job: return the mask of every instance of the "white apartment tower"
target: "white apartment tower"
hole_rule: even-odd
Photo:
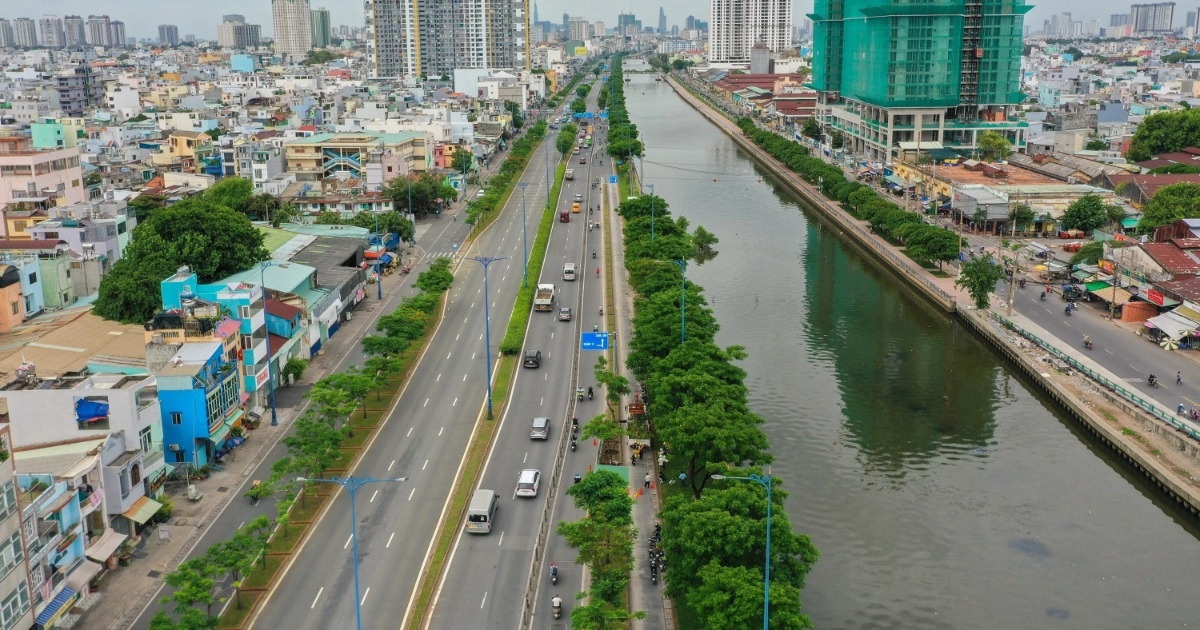
[[[276,54],[289,61],[302,61],[312,48],[311,6],[308,0],[272,0],[272,11],[274,30],[274,42]]]
[[[40,18],[39,22],[40,28],[42,45],[51,48],[62,48],[66,47],[66,37],[62,21],[58,16],[52,15],[47,15]]]
[[[14,42],[16,47],[35,47],[38,45],[37,32],[37,25],[32,19],[23,17],[14,19],[12,24],[14,35]]]
[[[0,18],[0,48],[14,47],[15,45],[14,35],[11,22],[5,18]]]
[[[386,77],[452,74],[455,69],[476,68],[529,69],[529,0],[429,0],[415,4],[410,0],[366,0],[364,4],[368,45],[372,77]]]
[[[1135,35],[1144,34],[1160,34],[1173,32],[1173,14],[1176,2],[1161,2],[1149,4],[1132,4],[1131,9],[1131,21]]]
[[[748,66],[750,62],[750,49],[760,43],[773,52],[779,52],[791,47],[793,0],[710,0],[711,14],[709,28],[709,63]]]
[[[85,46],[87,42],[87,34],[86,23],[83,17],[76,15],[67,15],[63,21],[65,30],[66,44],[67,48],[73,48]]]
[[[109,16],[105,15],[97,16],[93,15],[89,15],[87,19],[88,39],[89,44],[97,46],[110,46],[113,44],[112,39],[112,30]]]

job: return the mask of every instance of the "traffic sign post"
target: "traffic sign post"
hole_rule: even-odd
[[[609,333],[605,332],[584,332],[581,336],[581,350],[593,350],[604,351],[609,349]]]

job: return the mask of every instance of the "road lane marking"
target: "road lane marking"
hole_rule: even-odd
[[[442,373],[439,373],[435,380],[435,382],[440,382],[441,374]]]
[[[316,596],[315,597],[309,609],[314,609],[318,601],[323,592],[323,587],[320,587]]]
[[[482,609],[485,608],[486,604],[487,596],[487,592],[485,592],[482,599],[480,608]]]
[[[498,546],[502,546],[504,534],[504,532],[502,532],[499,538],[498,545]]]
[[[544,406],[544,395],[543,397],[539,399],[539,406]]]
[[[348,548],[353,540],[353,533],[347,540],[343,547],[344,549]]]
[[[464,374],[464,376],[462,380],[464,383],[467,380],[468,374]]]
[[[471,359],[471,360],[475,360],[477,355],[477,352],[473,352]]]
[[[430,400],[431,399],[427,398],[422,406],[425,407],[427,406]]]
[[[472,302],[469,308],[473,310],[475,306],[475,302]]]
[[[447,354],[446,360],[449,360],[451,358],[452,352],[451,352]]]
[[[389,537],[389,538],[385,546],[385,548],[390,548],[390,546],[395,535],[394,531]]]
[[[359,604],[361,606],[365,603],[370,591],[370,587],[367,587],[367,588],[364,592]]]
[[[369,501],[370,503],[374,502],[378,495],[379,490],[375,490],[372,495]]]
[[[524,464],[528,462],[529,453],[527,450],[523,457],[522,463]]]
[[[481,333],[479,336],[479,340],[481,340],[482,341],[484,337],[485,336]]]
[[[411,489],[410,494],[408,498],[408,502],[409,500],[410,502],[415,494],[415,487]]]
[[[464,317],[464,321],[463,322],[464,324],[468,322],[469,320],[469,318],[468,317]]]
[[[456,397],[452,403],[452,407],[455,406],[456,406],[458,398]]]
[[[421,469],[423,471],[425,470],[429,462],[428,458],[424,463]]]
[[[458,341],[460,339],[461,335],[461,333],[457,335],[456,334],[455,341]]]
[[[441,437],[444,431],[444,425],[443,427],[439,429],[438,436],[439,437]]]
[[[244,525],[245,523],[245,521],[244,521],[238,525],[236,529],[240,530]]]
[[[393,468],[396,462],[397,461],[393,459],[389,465],[387,469],[390,472]]]
[[[412,436],[411,435],[411,434],[415,427],[410,427],[409,431],[406,433],[406,437]]]

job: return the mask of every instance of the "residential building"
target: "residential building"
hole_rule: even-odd
[[[791,46],[791,38],[793,5],[792,0],[710,0],[711,16],[711,27],[709,41],[709,60],[712,65],[747,66],[750,61],[750,49],[760,42],[773,52],[781,52]],[[847,4],[851,4],[855,0],[848,0]]]
[[[217,29],[218,45],[223,48],[240,49],[248,49],[257,48],[261,42],[261,25],[247,24],[241,15],[226,15]]]
[[[162,45],[172,47],[177,46],[179,42],[179,35],[178,26],[174,25],[160,25],[158,28],[158,42]]]
[[[112,46],[112,31],[109,16],[105,15],[89,15],[87,19],[87,25],[88,43],[95,46]]]
[[[427,172],[432,155],[431,142],[427,134],[410,132],[390,133],[361,131],[352,133],[320,134],[291,141],[285,147],[287,171],[295,174],[298,182],[313,182],[342,173],[346,176],[367,181],[367,189],[376,190],[397,176]]]
[[[80,163],[80,146],[42,150],[34,148],[31,136],[0,136],[0,209],[9,219],[13,210],[42,209],[59,204],[83,203],[88,197],[83,184],[83,172]],[[6,226],[8,238],[20,238],[27,224],[19,226]]]
[[[29,48],[38,46],[37,25],[32,19],[22,17],[14,20],[12,24],[14,35],[14,43],[17,48]]]
[[[27,228],[25,232],[32,240],[64,242],[71,253],[82,256],[88,254],[101,259],[109,266],[117,262],[128,244],[136,219],[127,214],[126,202],[104,202],[85,203],[47,209],[47,218]]]
[[[8,265],[0,265],[0,333],[5,333],[10,331],[25,320],[26,314],[24,308],[24,298],[21,291],[21,280],[19,268]]]
[[[1144,35],[1167,34],[1173,32],[1173,14],[1176,2],[1158,2],[1160,3],[1136,4],[1131,5],[1130,21],[1134,35]]]
[[[589,39],[589,24],[587,18],[583,17],[571,17],[568,26],[568,38],[572,41],[585,41]]]
[[[311,8],[308,0],[271,0],[274,31],[274,46],[276,54],[286,61],[302,61],[312,47]]]
[[[65,482],[56,480],[51,474],[19,474],[17,479],[25,546],[24,553],[29,570],[29,584],[36,627],[49,628],[77,602],[86,583],[81,586],[78,582],[87,569],[81,512],[78,493]]]
[[[110,23],[111,35],[111,41],[113,46],[122,47],[126,46],[126,40],[125,23],[122,21],[113,21]]]
[[[14,47],[15,45],[14,35],[11,22],[5,18],[0,18],[0,48],[7,48]]]
[[[228,348],[220,341],[176,343],[167,347],[177,350],[165,363],[153,371],[158,382],[166,454],[171,464],[186,463],[199,467],[214,461],[232,430],[240,426],[246,409],[242,407],[237,348]],[[237,330],[237,325],[226,325],[232,332]],[[148,354],[157,342],[148,343]]]
[[[417,4],[400,0],[367,0],[365,5],[371,73],[372,77],[385,77],[451,74],[457,68],[510,68],[529,69],[530,52],[528,0],[473,0],[466,2],[439,0]]]
[[[1025,100],[1019,88],[1023,15],[1029,8],[1023,0],[954,0],[943,13],[915,15],[885,0],[817,0],[812,16],[814,23],[813,88],[819,92],[827,133],[842,133],[847,152],[877,160],[890,160],[897,151],[935,150],[945,147],[973,151],[980,133],[991,130],[1004,135],[1018,151],[1024,145],[1027,123],[1014,119],[1015,106]]]
[[[87,32],[85,19],[78,15],[69,15],[64,17],[65,40],[67,48],[75,48],[87,45]]]
[[[89,64],[79,64],[74,67],[63,70],[54,75],[54,93],[57,97],[58,107],[66,117],[82,117],[88,114],[90,109],[102,106],[104,93],[103,83],[100,75],[94,72]]]
[[[58,16],[50,15],[41,17],[39,21],[42,45],[51,48],[62,48],[66,47],[66,37],[62,21]]]
[[[76,297],[71,278],[71,264],[70,251],[66,243],[46,240],[0,240],[0,263],[22,268],[16,261],[31,258],[38,262],[37,278],[22,277],[22,290],[26,290],[26,285],[38,285],[41,293],[40,302],[48,310],[58,310],[74,304]],[[32,300],[27,298],[25,301],[28,312]]]
[[[0,422],[0,452],[5,453],[0,459],[0,628],[28,628],[33,625],[34,619],[29,581],[29,567],[28,558],[22,538],[22,514],[18,496],[18,487],[15,468],[15,459],[12,455],[10,424]]]
[[[313,48],[326,48],[330,46],[332,34],[331,30],[330,11],[324,7],[322,7],[311,11],[312,45]]]

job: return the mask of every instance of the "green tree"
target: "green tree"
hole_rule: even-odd
[[[1020,231],[1024,231],[1033,223],[1036,216],[1032,208],[1025,204],[1015,204],[1010,207],[1009,216],[1009,221],[1014,225],[1016,230]]]
[[[1088,194],[1078,199],[1070,205],[1062,218],[1061,223],[1066,230],[1075,229],[1089,232],[1108,223],[1108,211],[1105,203],[1098,195]]]
[[[374,232],[377,228],[380,234],[398,234],[400,242],[413,242],[415,238],[415,227],[413,223],[397,210],[378,213],[367,211],[361,211],[355,214],[348,223]]]
[[[1189,183],[1180,183],[1162,187],[1155,193],[1147,204],[1143,216],[1139,221],[1138,228],[1144,233],[1148,233],[1157,227],[1175,222],[1180,219],[1200,217],[1200,185]]]
[[[831,135],[831,145],[830,145],[832,149],[839,149],[843,147],[845,139],[844,133],[838,130],[834,130]]]
[[[820,125],[815,117],[809,117],[804,123],[801,132],[803,136],[813,139],[820,139],[822,132]]]
[[[460,148],[454,152],[451,164],[452,168],[465,176],[472,167],[474,163],[474,156],[471,151],[465,148]]]
[[[575,143],[575,134],[569,134],[564,130],[559,133],[556,138],[556,148],[561,155],[565,156],[570,153]]]
[[[1200,109],[1194,110],[1188,109],[1168,112],[1160,112],[1145,117],[1134,133],[1127,156],[1128,160],[1136,162],[1147,160],[1156,154],[1177,151],[1200,144]]]
[[[135,218],[138,224],[145,222],[153,211],[166,206],[166,198],[162,196],[144,193],[128,202],[128,208]]]
[[[761,624],[763,612],[763,574],[761,570],[741,566],[725,567],[714,561],[700,569],[698,586],[687,592],[685,598],[689,607],[705,620],[705,628],[711,630],[737,630],[756,627]],[[800,590],[789,584],[772,579],[770,589],[770,629],[791,630],[813,628],[811,620],[800,611]]]
[[[585,100],[581,99],[575,99],[571,104],[570,108],[573,113],[579,114],[583,113],[587,111],[587,106]]]
[[[341,455],[340,447],[345,437],[345,431],[334,427],[328,421],[315,415],[311,411],[294,422],[294,432],[283,439],[289,453],[289,465],[286,470],[310,478],[320,477]]]
[[[627,378],[610,370],[606,359],[601,355],[594,368],[594,375],[598,384],[604,389],[609,412],[612,419],[619,420],[620,406],[623,397],[629,394],[631,390]]]
[[[1004,160],[1013,153],[1010,141],[1003,135],[997,132],[989,130],[980,133],[977,139],[977,145],[980,151],[990,158]]]
[[[971,297],[977,309],[987,309],[990,303],[990,295],[994,290],[996,285],[1005,275],[1003,268],[994,262],[996,261],[990,255],[983,257],[970,259],[962,264],[960,276],[955,285],[966,289]]]
[[[1100,139],[1090,139],[1085,145],[1085,150],[1094,151],[1103,151],[1108,149],[1109,147],[1108,143]]]
[[[525,121],[523,114],[518,103],[511,101],[505,101],[504,105],[506,109],[512,117],[513,125],[514,129],[519,130],[524,127]]]
[[[242,212],[243,208],[253,195],[253,184],[249,179],[238,177],[227,177],[217,182],[202,193],[201,198],[215,205]]]
[[[575,87],[575,93],[579,99],[584,99],[587,97],[590,92],[591,88],[590,84],[583,84]]]
[[[1083,245],[1078,251],[1074,253],[1070,259],[1072,265],[1086,264],[1093,265],[1098,264],[1099,260],[1103,257],[1104,249],[1104,242],[1100,241],[1092,241]]]
[[[953,260],[958,256],[961,246],[960,237],[956,234],[945,229],[920,223],[914,224],[915,228],[905,240],[906,251],[914,260],[936,262],[940,269],[943,263]]]
[[[1151,169],[1148,173],[1151,174],[1191,174],[1200,173],[1200,167],[1189,164],[1176,163]]]

